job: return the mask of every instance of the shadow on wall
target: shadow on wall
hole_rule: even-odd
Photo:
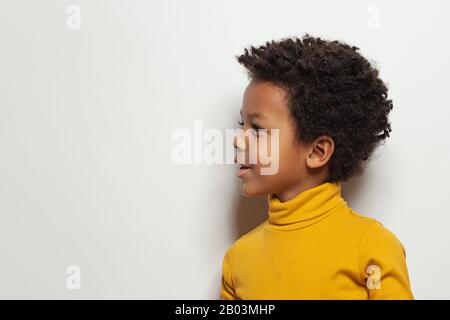
[[[253,229],[268,218],[268,204],[267,195],[258,196],[250,198],[245,197],[239,194],[238,196],[233,216],[233,238],[236,240],[245,234]]]
[[[363,174],[363,175],[353,177],[346,182],[342,182],[341,185],[341,193],[342,197],[346,200],[348,207],[352,208],[352,203],[355,203],[359,196],[363,194],[363,190],[365,185],[368,180],[368,176]]]

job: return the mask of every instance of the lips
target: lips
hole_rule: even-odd
[[[239,178],[243,178],[246,174],[252,171],[251,168],[252,170],[253,165],[249,165],[245,164],[239,162],[237,156],[235,155],[234,159],[234,163],[240,165],[239,169],[236,174]]]
[[[237,173],[237,176],[240,178],[244,178],[246,174],[252,171],[252,169],[251,171],[252,166],[245,165],[241,165]]]
[[[234,163],[240,165],[240,170],[251,169],[253,165],[249,165],[243,164],[238,162],[237,158],[235,156],[234,161]]]

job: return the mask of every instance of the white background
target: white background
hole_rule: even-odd
[[[78,298],[215,299],[219,297],[221,265],[224,252],[236,239],[266,218],[266,198],[245,199],[240,196],[234,165],[176,165],[171,162],[172,132],[180,127],[193,131],[193,121],[201,120],[204,128],[236,128],[242,96],[248,80],[245,71],[233,58],[246,47],[289,36],[300,36],[305,33],[358,46],[363,54],[376,63],[393,99],[392,134],[363,175],[343,184],[344,196],[353,209],[379,220],[397,235],[405,246],[413,293],[417,299],[450,299],[450,271],[449,144],[450,5],[448,1],[205,1],[125,1],[107,0],[37,1],[1,0],[0,9],[0,298]],[[77,264],[81,269],[81,290],[68,290],[66,268]],[[67,26],[67,7],[72,4],[81,8],[81,29],[71,31]]]

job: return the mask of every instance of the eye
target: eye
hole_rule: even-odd
[[[238,124],[241,126],[245,125],[244,124],[244,122],[242,121],[238,121]]]
[[[255,124],[253,124],[252,127],[254,129],[258,131],[258,130],[263,129]]]
[[[254,133],[258,138],[259,134],[259,130],[261,129],[263,129],[255,124],[253,124],[252,127],[254,129]]]

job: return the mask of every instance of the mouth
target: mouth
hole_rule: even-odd
[[[252,167],[252,166],[245,165],[241,165],[237,173],[237,176],[240,178],[244,176],[246,174],[251,171]]]

